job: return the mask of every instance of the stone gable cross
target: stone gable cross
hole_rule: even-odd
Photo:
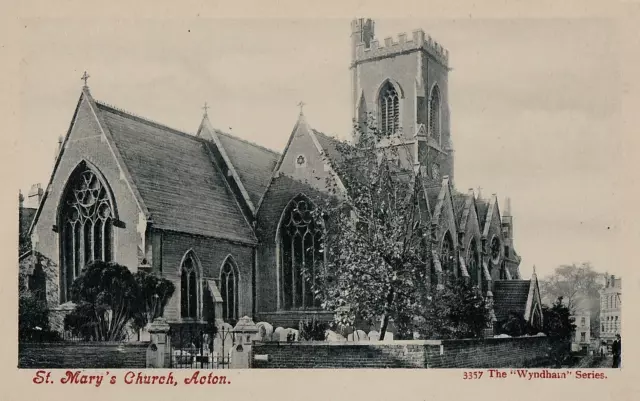
[[[301,101],[297,104],[300,108],[300,115],[303,115],[303,108],[306,104],[302,101]]]
[[[80,79],[84,81],[84,87],[86,88],[88,87],[87,82],[90,77],[90,75],[88,75],[86,71],[84,71],[83,75]]]
[[[204,116],[208,116],[208,108],[209,110],[210,106],[208,106],[207,102],[205,102],[203,107],[202,108],[204,111]]]

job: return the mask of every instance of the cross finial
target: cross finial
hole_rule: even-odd
[[[477,196],[478,198],[482,198],[482,188],[483,187],[479,186],[477,188]]]
[[[207,102],[205,102],[203,107],[202,108],[204,111],[204,116],[208,116],[208,108],[209,110],[210,106],[208,106]]]
[[[83,75],[80,79],[84,81],[84,87],[87,88],[88,88],[87,82],[90,77],[90,75],[88,75],[86,71],[84,71]]]
[[[533,273],[536,274],[536,267],[537,266],[533,265]]]
[[[302,101],[301,101],[297,104],[300,108],[300,115],[303,115],[303,108],[306,104]]]

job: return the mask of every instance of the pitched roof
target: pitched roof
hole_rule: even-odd
[[[111,133],[116,145],[131,173],[132,178],[151,215],[154,226],[162,229],[220,238],[253,244],[256,240],[252,229],[242,214],[234,197],[227,185],[222,172],[213,162],[202,139],[135,116],[101,103],[96,103],[103,119]]]
[[[510,312],[516,312],[520,313],[524,316],[526,312],[527,303],[531,282],[530,280],[498,280],[494,282],[493,295],[494,311],[497,321],[505,320],[508,317]]]
[[[241,180],[253,204],[257,205],[267,188],[272,177],[273,171],[279,159],[280,154],[274,151],[218,130],[215,130],[229,158]]]
[[[464,210],[467,199],[467,195],[458,193],[453,193],[453,202],[455,218],[456,222],[460,228],[467,228],[465,227],[461,227],[460,224]]]
[[[485,199],[479,198],[477,198],[476,201],[478,212],[478,216],[479,224],[481,231],[484,226],[484,225],[488,211],[489,205],[489,201]]]
[[[439,195],[442,188],[442,186],[441,185],[435,186],[436,185],[433,185],[426,187],[426,191],[430,209],[432,214],[436,211],[435,210],[438,200]]]

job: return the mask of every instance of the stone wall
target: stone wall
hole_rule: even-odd
[[[262,343],[255,343],[252,349],[252,368],[463,368],[498,368],[521,367],[541,367],[550,365],[548,354],[551,341],[546,337],[525,337],[523,338],[510,338],[475,340],[459,340],[397,341],[387,343],[365,342],[348,342],[330,343],[326,342]],[[255,355],[269,355],[269,361],[255,361]]]
[[[87,342],[57,342],[55,343],[25,343],[19,344],[18,367],[27,369],[42,368],[92,369],[114,368],[144,369],[146,365],[146,355],[148,343],[139,342],[131,343]]]

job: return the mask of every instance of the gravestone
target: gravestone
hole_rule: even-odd
[[[366,333],[362,330],[357,330],[347,336],[348,341],[369,341],[369,339]]]
[[[326,330],[325,335],[325,341],[330,342],[341,342],[346,341],[346,338],[340,334],[331,330]]]
[[[370,341],[379,341],[380,335],[380,333],[374,330],[373,330],[368,333],[368,337]]]
[[[283,336],[283,332],[286,330],[282,327],[277,327],[274,331],[272,335],[272,341],[280,342],[282,341],[286,342],[286,333],[284,334],[284,338]]]
[[[255,325],[258,327],[258,333],[256,337],[256,340],[267,341],[272,341],[272,337],[274,329],[272,325],[266,322],[260,322]]]

